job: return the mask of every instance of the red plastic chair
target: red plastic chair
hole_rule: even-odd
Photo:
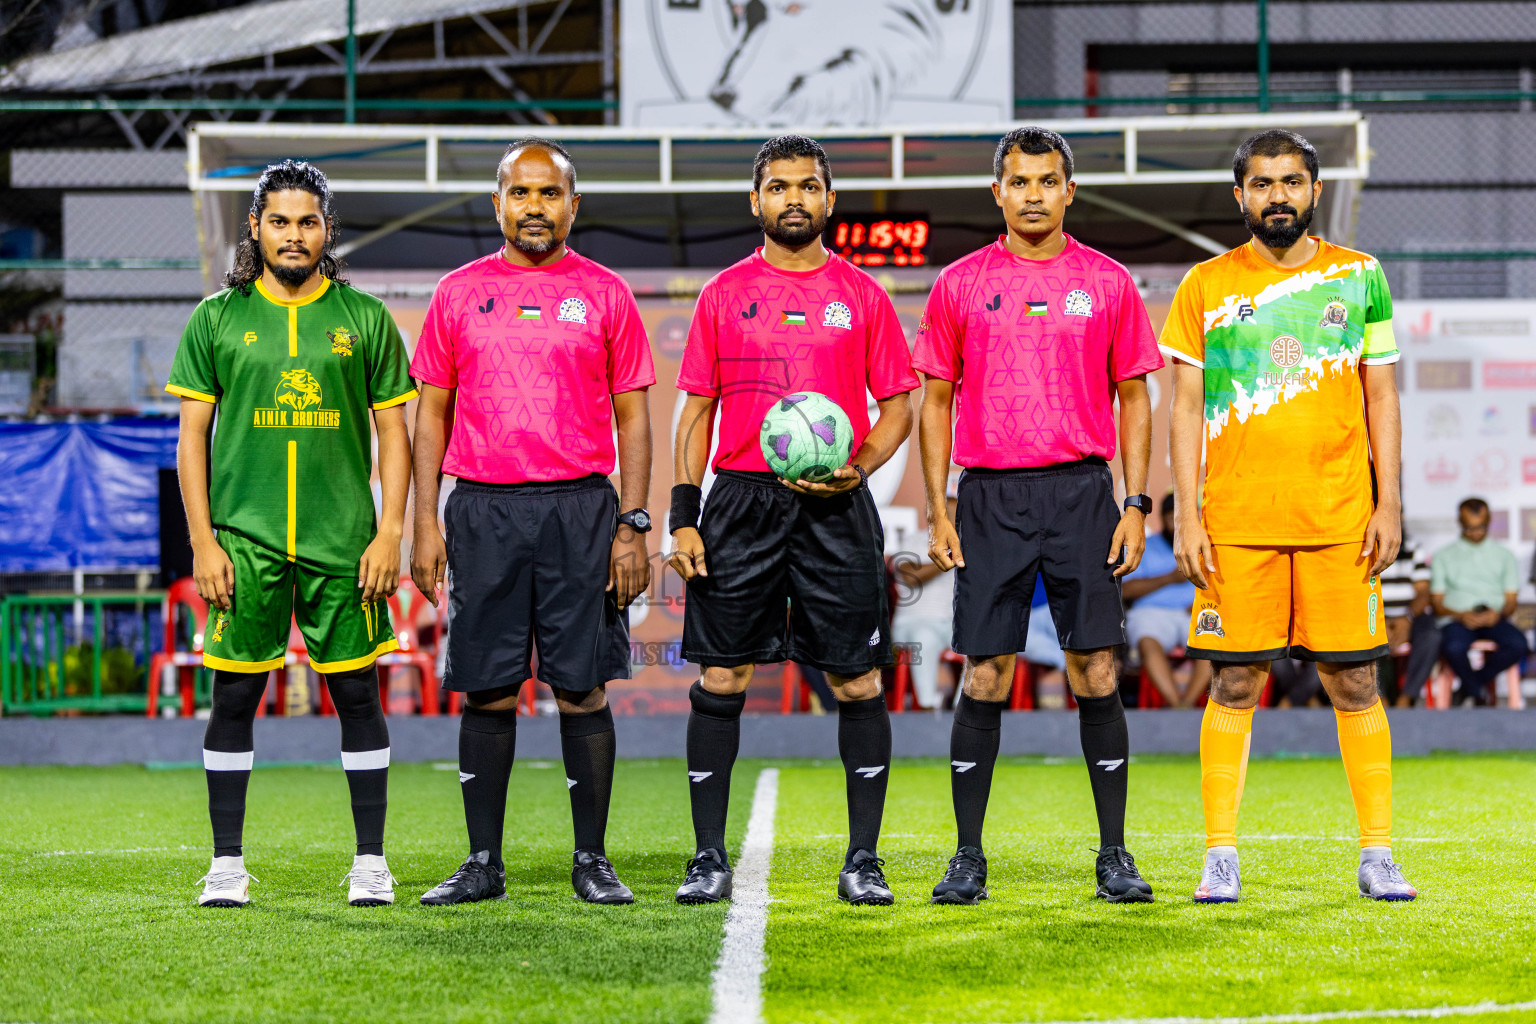
[[[436,716],[440,714],[440,685],[436,670],[436,656],[426,650],[418,620],[422,609],[431,607],[410,576],[402,576],[397,592],[386,599],[400,650],[382,655],[377,659],[382,703],[388,710],[389,676],[395,666],[408,666],[418,670],[420,681],[420,706],[422,715]],[[434,615],[432,631],[437,632],[437,620]]]
[[[163,669],[167,666],[175,666],[180,694],[180,714],[189,718],[195,711],[195,672],[202,664],[202,656],[209,615],[208,604],[197,594],[195,582],[190,576],[172,582],[163,603],[164,638],[162,650],[153,655],[150,662],[146,715],[151,718],[156,717]],[[182,621],[182,609],[192,616],[192,648],[185,651],[176,649],[178,626]]]

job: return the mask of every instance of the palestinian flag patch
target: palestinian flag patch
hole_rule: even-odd
[[[1048,314],[1048,309],[1047,302],[1043,301],[1027,301],[1027,307],[1028,309],[1027,316],[1042,316]]]
[[[782,314],[781,324],[798,326],[805,325],[806,321],[806,315],[804,311],[785,310]]]
[[[541,315],[541,307],[536,305],[520,305],[517,319],[521,320],[540,319]]]

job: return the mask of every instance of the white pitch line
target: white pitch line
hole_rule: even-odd
[[[712,978],[713,1010],[709,1024],[755,1024],[762,1019],[762,975],[766,965],[764,945],[769,900],[768,881],[772,858],[779,770],[765,767],[758,777],[744,842],[734,871],[732,900],[725,922],[723,943]]]
[[[1208,1017],[1184,1016],[1144,1018],[1088,1019],[1049,1021],[1036,1024],[1317,1024],[1330,1021],[1423,1018],[1431,1019],[1509,1013],[1536,1010],[1536,1000],[1502,1004],[1491,1002],[1454,1006],[1368,1010],[1354,1010],[1272,1015]]]

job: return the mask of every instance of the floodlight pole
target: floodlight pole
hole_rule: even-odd
[[[356,81],[357,61],[356,14],[356,0],[347,0],[345,99],[345,111],[344,115],[346,123],[356,123]]]
[[[1260,112],[1268,112],[1270,106],[1269,97],[1270,54],[1269,49],[1267,10],[1267,0],[1256,0],[1257,36],[1257,72],[1258,108]]]

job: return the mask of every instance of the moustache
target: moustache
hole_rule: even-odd
[[[550,220],[540,217],[535,216],[521,219],[517,222],[517,226],[520,230],[536,223],[553,231],[554,225]]]
[[[280,255],[286,253],[295,253],[308,256],[310,253],[306,246],[298,245],[293,245],[280,248],[278,251]]]
[[[1276,204],[1266,207],[1262,212],[1261,217],[1267,217],[1273,214],[1286,214],[1293,217],[1297,216],[1297,212],[1295,208],[1287,204]]]

